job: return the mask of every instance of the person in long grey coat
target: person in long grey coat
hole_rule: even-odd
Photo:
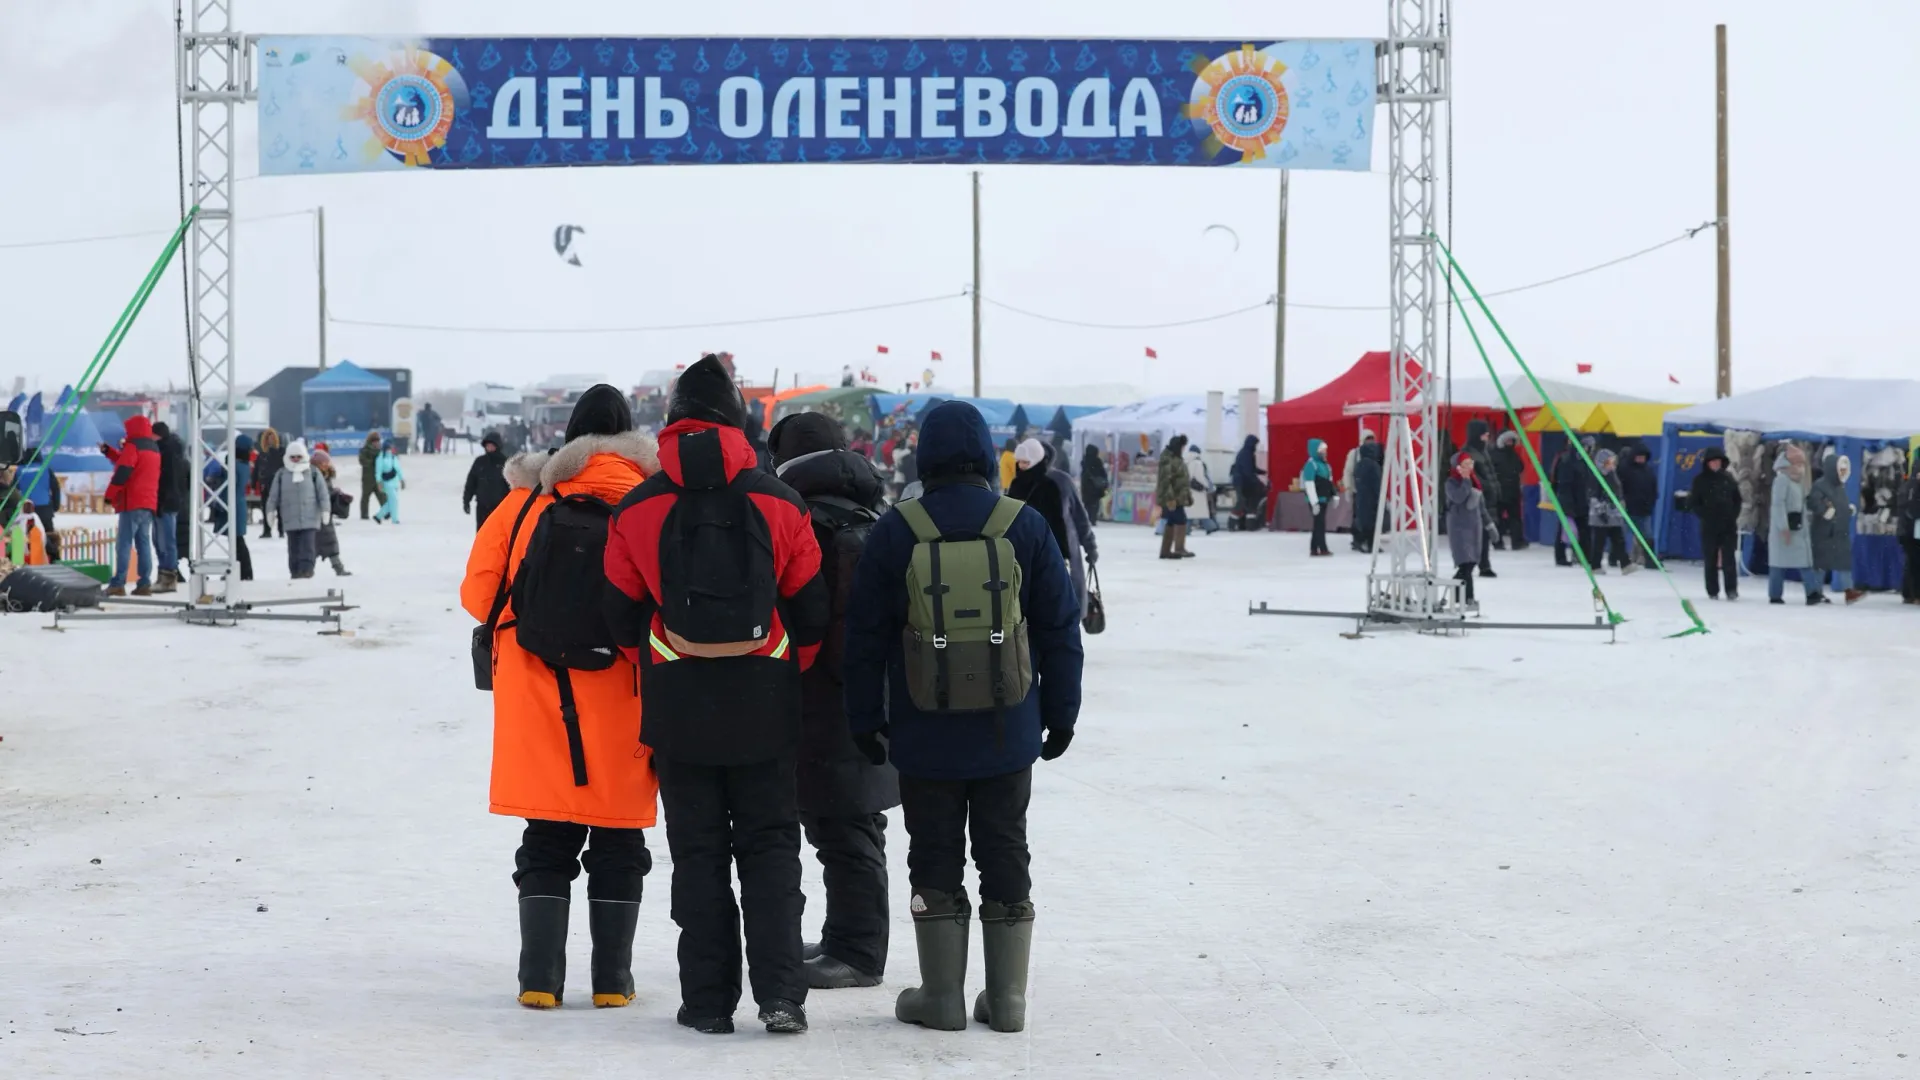
[[[1818,575],[1814,573],[1806,494],[1802,486],[1807,470],[1804,453],[1797,447],[1787,443],[1776,457],[1769,515],[1769,599],[1771,603],[1784,603],[1785,572],[1789,570],[1800,570],[1807,603],[1814,606],[1823,602]]]
[[[1813,563],[1817,577],[1824,579],[1830,573],[1832,588],[1843,593],[1848,604],[1856,603],[1865,593],[1854,587],[1852,549],[1854,509],[1845,486],[1851,470],[1849,459],[1838,455],[1836,448],[1830,446],[1823,451],[1819,470],[1807,500],[1808,515],[1810,520]]]
[[[1464,598],[1470,603],[1474,602],[1474,571],[1483,556],[1487,533],[1483,527],[1484,497],[1475,474],[1474,460],[1471,454],[1463,452],[1456,456],[1454,469],[1445,481],[1446,519],[1450,552],[1456,564],[1455,578],[1463,583]]]
[[[263,506],[263,516],[270,514],[287,540],[288,558],[291,578],[312,578],[317,556],[317,530],[327,521],[330,512],[331,492],[324,475],[312,467],[305,440],[296,438],[285,449],[282,468],[275,473]]]

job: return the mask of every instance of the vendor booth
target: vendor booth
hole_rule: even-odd
[[[818,388],[779,397],[772,406],[767,428],[790,415],[813,412],[829,415],[842,424],[850,433],[855,430],[873,431],[874,417],[871,401],[879,392],[872,387],[855,386],[847,387]]]
[[[1671,412],[1665,416],[1664,433],[1670,450],[1660,459],[1663,498],[1655,519],[1663,550],[1684,558],[1699,557],[1698,533],[1691,516],[1677,510],[1666,493],[1687,490],[1705,448],[1726,444],[1750,507],[1742,519],[1742,553],[1749,570],[1764,573],[1766,562],[1765,528],[1755,528],[1762,477],[1769,475],[1772,445],[1782,440],[1802,441],[1815,447],[1830,445],[1853,463],[1846,490],[1859,510],[1854,519],[1854,577],[1860,588],[1898,589],[1903,566],[1891,500],[1915,434],[1920,432],[1920,381],[1899,379],[1857,379],[1812,377]]]
[[[1594,436],[1596,448],[1622,453],[1635,444],[1646,448],[1657,475],[1673,444],[1664,434],[1663,417],[1684,405],[1641,401],[1561,401],[1555,400],[1555,407],[1577,434]],[[1537,543],[1552,543],[1560,529],[1556,516],[1546,502],[1538,476],[1529,468],[1522,494],[1523,519],[1528,540]],[[1539,407],[1521,411],[1526,430],[1544,466],[1549,467],[1568,445],[1570,440],[1551,410]],[[1671,490],[1662,483],[1662,495]],[[1567,508],[1571,517],[1577,508]]]
[[[1208,394],[1162,396],[1083,415],[1071,423],[1072,459],[1076,470],[1090,444],[1105,454],[1113,481],[1110,502],[1110,519],[1123,523],[1148,524],[1158,516],[1154,495],[1158,456],[1168,441],[1177,435],[1185,435],[1189,444],[1207,452],[1208,466],[1217,481],[1224,482],[1233,456],[1242,438],[1241,401],[1233,395],[1221,394],[1218,447],[1208,447]],[[1244,392],[1250,402],[1258,397],[1252,390]]]
[[[309,442],[326,441],[335,446],[357,446],[364,442],[370,432],[380,431],[383,436],[391,436],[394,399],[392,383],[386,378],[368,371],[349,361],[342,361],[301,384],[301,432]]]

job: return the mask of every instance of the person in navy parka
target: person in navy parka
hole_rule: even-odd
[[[897,768],[909,846],[908,867],[923,986],[903,992],[895,1012],[901,1020],[944,1029],[964,1028],[969,907],[963,881],[968,830],[978,874],[988,985],[975,1006],[975,1018],[1001,1031],[1021,1031],[1033,911],[1026,824],[1034,761],[1058,758],[1072,741],[1080,706],[1082,660],[1078,599],[1053,531],[1037,511],[1025,507],[1006,533],[1021,570],[1020,608],[1027,622],[1035,682],[1026,699],[1002,711],[926,714],[915,708],[907,692],[902,645],[907,609],[905,577],[917,540],[896,508],[874,525],[855,575],[847,610],[844,673],[847,716],[856,742],[876,763],[889,755]],[[998,502],[996,457],[984,419],[970,403],[946,401],[924,414],[917,459],[925,491],[920,504],[945,535],[975,536]]]

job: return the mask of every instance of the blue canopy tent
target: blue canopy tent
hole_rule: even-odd
[[[363,442],[371,431],[390,438],[393,397],[392,383],[386,378],[372,373],[349,361],[342,361],[301,384],[302,434],[310,441],[325,440],[341,446]]]
[[[1687,467],[1684,435],[1706,434],[1707,440],[1693,439],[1691,445],[1702,449],[1730,431],[1754,432],[1765,442],[1790,439],[1830,445],[1856,464],[1847,484],[1848,495],[1858,506],[1866,456],[1891,445],[1905,454],[1920,426],[1920,381],[1900,379],[1850,379],[1815,376],[1675,411],[1664,418],[1669,453],[1662,456],[1663,491],[1674,491],[1682,469]],[[1855,579],[1862,588],[1897,589],[1904,564],[1895,535],[1859,532],[1860,517],[1856,515],[1853,547]],[[1665,539],[1672,533],[1676,515],[1671,499],[1663,499],[1656,515],[1656,532]],[[1765,563],[1756,549],[1748,558],[1749,567],[1760,569]],[[1764,547],[1748,538],[1750,548]],[[1697,456],[1691,464],[1697,473]]]
[[[974,406],[988,423],[990,431],[995,439],[1012,438],[1018,433],[1013,423],[1018,406],[1011,401],[1002,399],[972,398],[949,394],[924,392],[917,394],[875,394],[871,402],[877,426],[882,417],[903,415],[912,417],[916,422],[926,410],[943,401],[962,401]]]

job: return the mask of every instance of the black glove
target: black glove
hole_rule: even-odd
[[[472,505],[469,501],[468,503],[463,503],[463,514],[471,515],[472,511]]]
[[[1041,760],[1051,761],[1057,759],[1065,753],[1073,738],[1073,729],[1050,729],[1046,736],[1041,753]]]
[[[1089,548],[1085,555],[1085,560],[1088,566],[1092,566],[1096,564],[1098,560],[1098,555],[1097,550]]]
[[[873,766],[880,766],[886,764],[888,757],[888,747],[883,737],[885,728],[879,730],[854,734],[852,738],[855,745]]]

